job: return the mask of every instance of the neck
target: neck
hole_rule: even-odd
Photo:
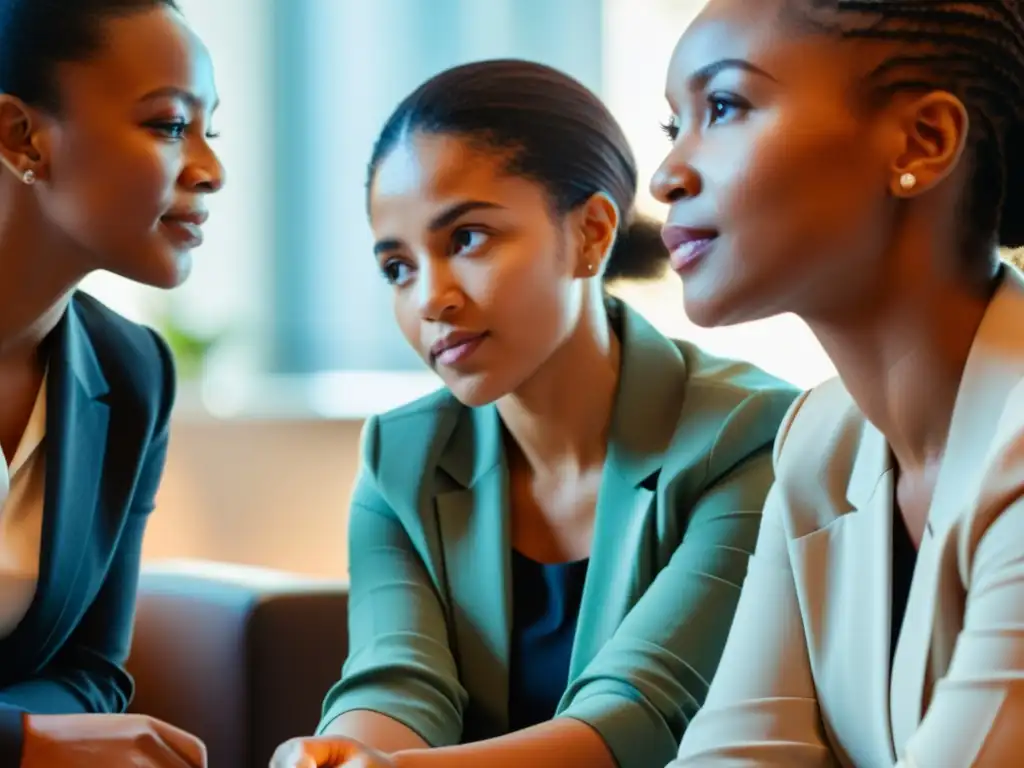
[[[990,279],[984,288],[947,278],[920,275],[896,282],[856,317],[829,321],[806,319],[835,366],[841,379],[862,412],[885,436],[901,471],[912,471],[942,459],[959,387],[970,350],[996,284]]]
[[[0,365],[15,364],[35,356],[41,343],[60,321],[75,285],[85,276],[71,267],[75,260],[66,241],[48,234],[47,227],[23,195],[14,192],[0,197]]]
[[[579,322],[569,338],[523,386],[497,403],[504,424],[516,447],[535,473],[576,472],[603,462],[605,454],[619,372],[620,343],[610,327],[600,292],[596,289],[587,297]]]

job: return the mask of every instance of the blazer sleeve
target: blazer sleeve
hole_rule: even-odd
[[[130,649],[143,536],[148,516],[152,510],[167,454],[170,413],[174,402],[175,380],[173,364],[169,348],[154,334],[159,352],[163,379],[163,391],[152,438],[146,451],[130,507],[104,582],[93,602],[54,659],[40,675],[0,690],[0,766],[19,764],[23,738],[23,714],[119,713],[126,710],[133,693],[133,683],[124,666]]]
[[[700,768],[726,765],[765,768],[820,768],[836,765],[826,741],[821,720],[783,522],[785,497],[779,480],[768,494],[755,551],[718,670],[705,702],[683,738],[677,758],[668,768]],[[780,431],[775,450],[776,466],[787,431],[804,398],[795,401]]]
[[[377,489],[374,473],[368,466],[376,442],[377,418],[368,420],[363,437],[363,463],[351,503],[349,530],[349,562],[351,591],[349,598],[349,653],[340,679],[326,695],[318,734],[322,734],[332,721],[346,712],[361,710],[383,714],[413,730],[433,748],[459,744],[468,695],[460,683],[453,654],[450,649],[443,606],[423,562],[400,520]]]
[[[996,498],[1007,491],[1007,481],[991,480],[988,487],[991,502],[982,514],[990,520],[973,527],[983,530],[974,547],[969,544],[961,553],[961,568],[966,570],[967,596],[963,627],[958,635],[948,671],[937,682],[926,715],[903,749],[897,768],[923,768],[941,765],[1007,766],[1020,764],[1024,741],[1021,725],[1024,720],[1024,470],[1024,435],[1016,449],[1014,478],[1016,500],[1008,506]]]
[[[689,513],[686,531],[678,548],[599,653],[567,693],[570,702],[560,714],[587,723],[601,735],[620,768],[642,768],[665,765],[675,757],[681,737],[704,700],[722,654],[757,537],[763,504],[773,480],[771,442],[751,448],[703,494]]]

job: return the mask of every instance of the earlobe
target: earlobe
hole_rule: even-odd
[[[583,204],[579,212],[580,220],[581,247],[578,254],[576,269],[577,276],[585,278],[592,277],[602,271],[601,267],[611,251],[619,225],[619,212],[615,203],[604,193],[599,192],[595,194]]]
[[[42,139],[38,132],[33,129],[32,117],[27,107],[18,99],[0,94],[0,162],[25,184],[33,184],[40,176],[42,159],[44,154],[40,146]]]
[[[903,134],[904,149],[894,164],[890,191],[896,196],[903,197],[915,195],[933,187],[949,176],[956,168],[964,151],[969,125],[968,113],[962,102],[952,94],[941,91],[934,91],[918,98],[906,105]]]

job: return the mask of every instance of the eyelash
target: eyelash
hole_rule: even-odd
[[[453,250],[450,256],[459,256],[468,251],[472,252],[481,247],[491,236],[490,231],[478,226],[463,226],[453,231],[450,240]],[[401,268],[410,269],[410,265],[398,258],[394,258],[385,262],[381,267],[381,272],[387,282],[392,285],[398,285],[401,281]],[[478,235],[484,238],[485,242],[475,246],[467,246],[461,250],[455,249],[455,242],[458,237],[465,234],[472,235]]]
[[[716,119],[714,113],[716,107],[723,108],[727,113],[733,111],[745,111],[750,109],[750,105],[745,101],[733,95],[717,94],[712,94],[707,97],[706,102],[711,113],[711,118],[708,123],[709,127],[715,125],[726,119],[728,116],[721,116]],[[660,127],[670,141],[675,142],[678,137],[679,128],[674,118],[670,118],[666,123],[662,123]]]
[[[408,267],[408,265],[397,259],[392,259],[381,265],[381,272],[387,282],[391,285],[396,285],[399,281],[400,275],[396,274],[401,267]]]
[[[460,235],[478,235],[484,238],[484,242],[474,247],[471,245],[465,247],[465,250],[474,250],[482,246],[490,236],[490,232],[481,227],[463,226],[453,232],[451,239],[453,247],[456,239]]]
[[[172,141],[179,141],[185,138],[185,134],[190,125],[186,120],[167,120],[155,121],[147,124],[148,127],[165,135],[166,138]],[[215,139],[220,137],[220,132],[210,132],[206,134],[206,139]]]

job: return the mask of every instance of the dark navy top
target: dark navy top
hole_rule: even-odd
[[[898,508],[893,509],[892,554],[892,582],[893,586],[891,628],[891,663],[894,656],[905,613],[917,557],[917,551],[903,517]]]
[[[514,731],[551,720],[568,683],[569,665],[589,560],[552,564],[538,563],[513,550],[512,561],[513,615],[510,648],[509,699],[509,728]]]

